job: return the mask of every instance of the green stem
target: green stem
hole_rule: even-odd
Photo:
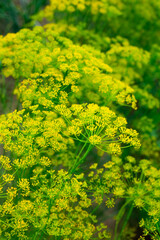
[[[125,203],[121,208],[117,216],[117,218],[115,228],[114,240],[117,240],[117,236],[118,226],[121,219],[124,214],[124,210],[127,205],[129,204],[130,200],[126,201]]]
[[[96,213],[96,210],[102,205],[100,204],[96,206],[91,213],[92,215],[95,211]]]
[[[157,222],[156,227],[157,228],[159,235],[160,233],[160,228]]]
[[[90,143],[89,145],[86,152],[85,153],[79,161],[78,160],[81,153],[85,147],[87,143],[88,142],[86,142],[81,150],[79,154],[76,162],[73,167],[70,171],[70,173],[74,173],[74,172],[79,165],[81,164],[88,154],[92,148],[93,147]]]
[[[69,172],[72,172],[72,170],[77,163],[79,158],[85,147],[87,143],[86,141],[85,143],[81,149],[77,157],[76,156],[76,160],[73,166]],[[76,150],[76,152],[77,152],[77,151]]]
[[[131,215],[134,207],[132,203],[132,206],[130,208],[130,210],[129,210],[127,215],[123,224],[119,235],[117,239],[118,240],[122,239],[121,238],[121,236],[124,230]]]
[[[39,238],[37,239],[40,240],[41,240],[45,232],[43,231],[46,229],[48,220],[49,220],[50,214],[51,204],[52,206],[51,201],[50,199],[49,207],[48,211],[49,209],[48,218],[44,227],[42,230],[42,232]]]

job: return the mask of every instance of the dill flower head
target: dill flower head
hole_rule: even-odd
[[[127,104],[132,106],[132,108],[136,108],[136,102],[133,89],[116,78],[111,77],[112,69],[104,60],[104,58],[100,52],[96,52],[91,48],[83,46],[74,45],[71,40],[61,36],[53,30],[42,27],[35,27],[32,31],[28,29],[23,29],[14,35],[14,38],[10,38],[10,34],[0,40],[0,47],[6,51],[1,52],[0,57],[3,66],[2,71],[5,77],[12,76],[16,79],[26,79],[15,90],[15,92],[22,102],[23,107],[26,108],[34,104],[39,105],[45,109],[52,109],[56,103],[61,103],[65,104],[79,102],[96,102],[108,104],[112,102],[117,102],[121,105]]]
[[[100,137],[96,135],[91,135],[93,136],[89,137],[89,141],[92,145],[96,145],[101,143],[102,140],[101,137]]]
[[[59,236],[70,239],[77,239],[77,231],[80,238],[84,237],[87,239],[92,237],[97,231],[94,225],[97,221],[95,217],[86,210],[92,205],[91,199],[87,195],[87,186],[81,176],[77,175],[72,176],[62,169],[56,172],[49,170],[45,173],[43,172],[44,168],[35,168],[30,179],[30,185],[28,180],[22,177],[17,183],[18,189],[11,188],[7,191],[8,197],[12,195],[12,198],[5,201],[2,205],[3,216],[10,215],[10,227],[12,236],[18,236],[23,233],[24,234],[23,238],[29,238],[30,234],[29,228],[32,226],[32,231],[34,230],[40,236],[45,227],[45,234],[56,237]],[[13,201],[16,197],[15,189],[20,194],[21,198],[17,201]],[[7,230],[2,220],[2,232]],[[42,183],[37,186],[34,183],[38,181]],[[106,228],[104,225],[101,229]]]
[[[126,128],[127,123],[126,119],[121,117],[117,117],[116,114],[107,107],[101,107],[96,104],[85,104],[79,105],[73,104],[69,109],[62,105],[58,105],[55,107],[58,113],[60,113],[66,122],[67,126],[67,132],[70,136],[74,136],[74,138],[83,142],[88,142],[93,145],[95,145],[102,150],[110,153],[117,154],[121,154],[121,147],[124,145],[134,146],[136,148],[140,148],[140,143],[138,139],[138,133],[134,130]],[[66,109],[63,113],[62,108]],[[69,110],[69,114],[66,114],[68,110]]]

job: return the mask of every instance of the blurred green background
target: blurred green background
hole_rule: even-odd
[[[47,5],[49,1],[47,0],[0,0],[0,34],[4,35],[8,33],[9,32],[16,32],[21,28],[25,26],[29,23],[31,19],[30,18],[32,15],[36,13],[42,8],[46,5]]]
[[[31,16],[35,14],[40,10],[46,5],[49,3],[49,0],[0,0],[0,35],[5,35],[10,32],[14,33],[20,30],[21,28],[29,26],[31,20]],[[12,77],[6,78],[3,77],[5,76],[0,75],[0,114],[6,113],[14,110],[19,104],[17,101],[16,97],[13,95],[13,91],[15,86],[15,82]],[[1,61],[0,63],[0,70],[1,68]]]

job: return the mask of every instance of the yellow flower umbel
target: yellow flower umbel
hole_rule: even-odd
[[[39,238],[45,236],[60,237],[64,239],[91,239],[97,231],[99,233],[102,228],[107,229],[102,223],[97,229],[94,225],[97,221],[95,216],[89,213],[88,210],[92,203],[91,199],[87,196],[87,184],[81,175],[76,175],[72,176],[62,169],[56,172],[51,170],[46,171],[45,174],[43,168],[36,167],[28,179],[22,178],[17,182],[17,192],[12,187],[7,191],[8,199],[2,204],[1,213],[3,214],[3,218],[9,216],[9,221],[7,226],[5,222],[1,221],[2,233],[9,234],[13,237],[20,237],[24,239],[30,239],[33,233]],[[19,194],[19,200],[16,202],[16,193]],[[107,235],[106,231],[102,234]],[[40,183],[36,185],[38,181]],[[9,196],[13,196],[10,199]]]
[[[126,128],[127,122],[125,118],[121,117],[117,117],[116,114],[107,107],[100,107],[96,104],[81,105],[75,104],[69,108],[68,114],[66,114],[68,109],[63,105],[57,105],[55,108],[58,113],[63,116],[66,121],[67,127],[66,134],[69,136],[74,136],[75,140],[90,144],[102,150],[110,153],[119,154],[121,153],[121,144],[123,147],[127,146],[133,146],[137,148],[141,147],[138,138],[138,133],[134,130]]]
[[[117,101],[121,105],[130,105],[134,108],[136,108],[136,102],[133,89],[119,80],[111,76],[112,69],[104,60],[104,56],[98,51],[94,51],[93,48],[89,47],[74,45],[71,40],[61,36],[55,31],[42,27],[35,27],[32,31],[28,29],[23,29],[11,38],[9,34],[0,40],[0,45],[3,50],[0,54],[0,59],[2,62],[2,71],[5,77],[12,76],[17,80],[26,78],[26,80],[16,88],[15,92],[23,103],[23,107],[28,107],[34,104],[42,105],[45,108],[52,108],[54,104],[59,102],[64,104],[69,101],[73,103],[92,102],[98,103],[101,105],[107,105]]]

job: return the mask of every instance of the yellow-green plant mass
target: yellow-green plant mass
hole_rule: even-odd
[[[160,41],[158,37],[160,33],[160,2],[153,0],[93,0],[50,0],[50,4],[32,17],[32,21],[27,26],[16,33],[9,33],[5,36],[0,36],[0,78],[7,80],[11,79],[15,81],[14,93],[18,100],[18,106],[8,112],[4,111],[0,116],[0,142],[1,146],[0,167],[0,239],[5,240],[75,240],[109,239],[120,240],[136,240],[145,239],[160,240],[160,172],[159,168],[160,150],[159,128],[160,118]]]

